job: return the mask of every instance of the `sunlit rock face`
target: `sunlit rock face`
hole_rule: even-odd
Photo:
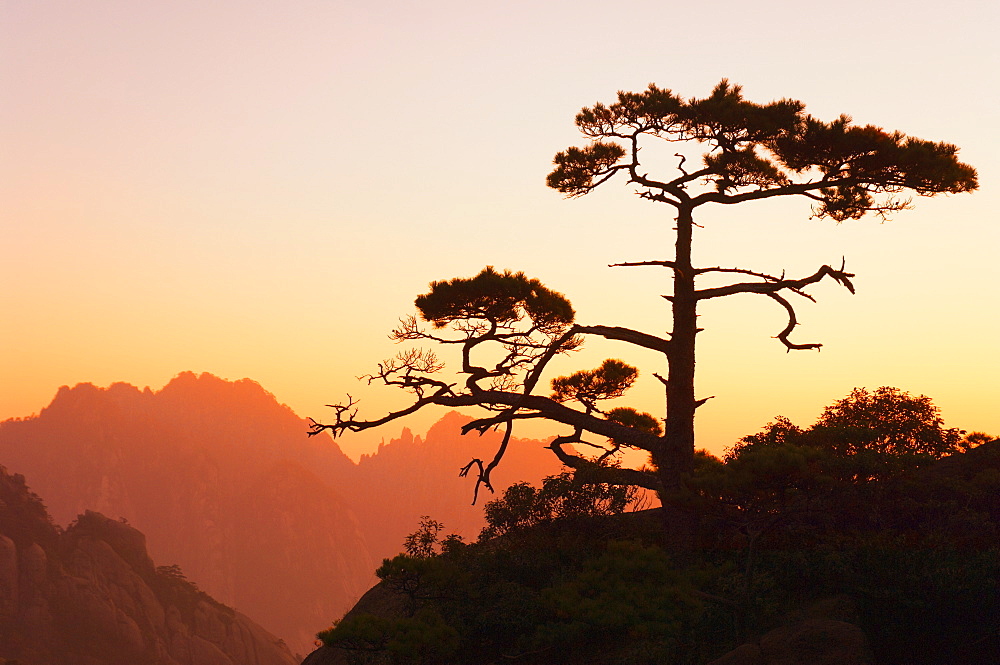
[[[491,460],[501,439],[499,433],[460,435],[460,428],[468,419],[456,413],[447,415],[423,438],[407,431],[355,465],[328,436],[306,437],[307,423],[253,381],[225,381],[209,374],[183,373],[158,392],[121,383],[102,389],[89,384],[61,388],[51,404],[34,417],[0,423],[0,463],[30,478],[58,524],[64,525],[88,509],[128,523],[145,533],[151,555],[158,563],[179,565],[188,579],[222,602],[236,608],[287,641],[296,653],[312,650],[315,633],[343,615],[376,581],[374,571],[381,559],[399,553],[405,536],[416,529],[421,515],[430,515],[471,541],[483,526],[482,504],[492,496],[484,489],[473,507],[473,477],[459,477],[459,469],[474,458]],[[504,463],[493,474],[497,492],[520,479],[534,482],[560,470],[555,457],[538,441],[513,441]]]
[[[0,466],[0,659],[14,659],[35,665],[61,665],[74,662],[83,665],[177,665],[193,663],[212,665],[290,665],[298,661],[283,642],[243,615],[215,601],[180,578],[158,571],[147,553],[144,536],[134,528],[94,512],[85,512],[63,533],[51,523],[39,498],[28,490],[23,477],[9,474]]]

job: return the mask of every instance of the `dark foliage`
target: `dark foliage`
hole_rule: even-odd
[[[487,524],[480,536],[480,541],[522,531],[529,528],[562,520],[596,516],[617,515],[634,505],[638,498],[636,490],[628,486],[609,485],[589,480],[587,471],[579,471],[575,473],[566,472],[545,478],[540,488],[533,487],[527,483],[518,483],[505,490],[503,497],[489,502],[483,507]]]
[[[950,144],[927,141],[872,126],[857,126],[845,115],[827,123],[804,113],[804,103],[786,99],[763,105],[744,100],[741,87],[723,80],[707,98],[686,100],[652,84],[642,93],[619,92],[617,102],[583,109],[575,121],[581,132],[594,141],[588,148],[571,148],[555,157],[556,168],[548,177],[548,185],[572,197],[586,194],[619,171],[628,172],[635,183],[675,196],[682,186],[701,182],[712,188],[700,195],[705,201],[728,203],[783,194],[807,194],[817,202],[816,215],[840,220],[860,218],[869,211],[888,212],[904,208],[906,203],[891,196],[908,188],[921,195],[972,191],[977,185],[976,170],[956,160],[957,148]],[[654,136],[667,141],[701,143],[710,148],[702,157],[702,167],[665,184],[634,173],[638,158],[633,140],[639,135]],[[875,199],[878,194],[890,195],[880,202]]]
[[[825,408],[817,422],[807,430],[800,429],[785,418],[779,417],[761,432],[741,439],[728,453],[728,459],[735,460],[755,449],[768,448],[790,449],[795,446],[819,450],[839,460],[843,473],[849,473],[858,480],[882,476],[957,452],[968,444],[961,429],[945,427],[938,409],[927,396],[913,396],[894,387],[881,387],[874,391],[856,388],[846,397]]]
[[[488,524],[479,542],[468,544],[440,536],[444,526],[426,517],[407,541],[407,554],[386,561],[378,571],[384,587],[404,600],[395,616],[352,614],[320,636],[327,644],[347,648],[358,663],[450,662],[458,664],[517,663],[704,663],[796,617],[818,616],[856,623],[867,635],[878,664],[929,665],[947,662],[993,664],[1000,641],[1000,449],[1000,441],[981,434],[978,445],[956,453],[959,431],[944,427],[931,400],[884,387],[873,392],[858,389],[828,408],[813,428],[804,430],[779,417],[759,434],[744,437],[723,461],[699,452],[691,481],[701,521],[695,549],[677,551],[659,526],[663,511],[623,512],[628,500],[621,487],[589,482],[584,472],[550,477],[538,488],[519,483],[485,507]],[[895,461],[874,475],[861,452],[870,449]],[[843,426],[833,446],[828,429]],[[927,441],[947,443],[927,450]]]
[[[429,293],[417,297],[415,304],[424,320],[432,322],[439,329],[456,320],[481,319],[500,325],[516,322],[527,316],[533,324],[541,329],[560,330],[573,321],[575,315],[572,307],[565,297],[547,288],[536,279],[529,279],[523,273],[497,272],[489,265],[475,277],[468,279],[457,278],[452,280],[431,282]]]

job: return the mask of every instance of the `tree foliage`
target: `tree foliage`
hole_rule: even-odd
[[[872,391],[857,387],[847,396],[826,407],[816,423],[804,431],[782,416],[767,425],[761,433],[744,437],[728,452],[727,459],[737,461],[754,450],[785,448],[793,446],[825,450],[838,458],[850,458],[849,469],[858,478],[881,476],[959,451],[971,445],[961,429],[945,427],[938,408],[926,395],[914,396],[897,388],[884,386]]]
[[[827,407],[814,425],[804,430],[782,416],[767,424],[761,432],[741,438],[722,459],[704,463],[697,468],[693,485],[706,501],[702,509],[709,522],[739,529],[752,542],[772,532],[783,533],[799,547],[825,530],[872,529],[889,532],[893,523],[909,521],[903,515],[912,495],[922,494],[910,482],[921,469],[969,448],[962,430],[944,427],[938,408],[925,396],[914,396],[896,388],[882,387],[874,391],[859,388]],[[967,506],[976,490],[967,487],[957,490],[967,498],[955,500],[953,507]],[[958,489],[939,487],[937,502]],[[931,502],[921,507],[926,520]],[[809,529],[799,530],[793,525],[807,525]]]
[[[568,376],[551,379],[552,399],[560,403],[572,400],[578,401],[590,411],[598,410],[596,404],[599,400],[607,400],[621,397],[633,384],[638,376],[638,369],[615,359],[607,359],[597,369],[580,371]]]
[[[938,409],[927,396],[913,396],[896,388],[883,386],[871,392],[862,388],[856,388],[846,397],[827,407],[813,428],[816,436],[829,439],[829,445],[842,454],[856,455],[866,451],[879,456],[921,459],[935,459],[958,451],[964,432],[956,428],[945,428]]]
[[[424,320],[432,322],[436,328],[442,328],[453,322],[466,322],[472,320],[483,320],[498,328],[508,327],[527,318],[534,329],[556,335],[574,320],[575,312],[566,297],[547,288],[536,279],[529,279],[522,273],[498,272],[489,266],[473,278],[431,282],[429,293],[417,297],[415,304]]]
[[[621,514],[639,499],[634,487],[588,482],[586,472],[564,473],[545,478],[540,489],[523,482],[514,484],[505,491],[502,497],[485,503],[484,510],[487,526],[483,529],[480,538],[487,539],[561,519]]]
[[[428,558],[437,554],[440,543],[439,533],[444,529],[443,523],[426,516],[421,516],[418,529],[407,536],[404,542],[404,551],[408,556],[418,558]],[[448,539],[460,539],[457,535],[451,534]]]
[[[805,195],[816,202],[815,215],[840,220],[860,218],[870,211],[885,213],[905,208],[908,203],[894,195],[909,189],[920,195],[968,192],[978,187],[975,169],[957,161],[955,145],[923,140],[872,126],[856,126],[846,114],[828,123],[806,114],[801,101],[785,99],[760,105],[743,99],[741,87],[722,80],[707,98],[686,100],[670,91],[651,84],[643,93],[619,92],[615,103],[584,108],[575,119],[580,132],[594,142],[584,148],[571,148],[555,156],[556,169],[548,176],[548,185],[570,196],[583,196],[619,172],[627,173],[631,181],[647,189],[641,195],[656,200],[672,198],[675,204],[692,198],[694,206],[704,202],[729,204],[779,195]],[[655,181],[639,171],[639,139],[645,135],[676,143],[697,143],[708,147],[698,168],[666,182]],[[685,192],[693,183],[706,186],[705,191],[693,197]]]

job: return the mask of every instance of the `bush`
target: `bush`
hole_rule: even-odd
[[[487,525],[480,534],[480,542],[515,531],[565,518],[620,514],[636,502],[638,491],[634,486],[620,486],[589,482],[584,471],[575,473],[567,472],[545,478],[540,489],[524,482],[513,485],[506,490],[502,498],[488,502],[484,508]]]

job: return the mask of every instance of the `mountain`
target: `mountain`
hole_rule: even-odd
[[[33,488],[45,498],[55,522],[65,524],[88,509],[116,519],[123,518],[146,534],[151,555],[159,562],[179,565],[189,579],[217,599],[240,610],[302,652],[310,649],[316,633],[338,618],[376,581],[373,572],[379,561],[398,552],[406,535],[416,529],[420,515],[429,515],[445,524],[447,530],[474,539],[482,526],[481,505],[490,495],[483,489],[478,506],[472,506],[473,478],[460,478],[457,471],[474,457],[491,459],[499,442],[499,434],[460,436],[458,429],[467,419],[457,414],[446,415],[423,439],[407,431],[380,447],[377,453],[353,463],[329,436],[306,437],[307,423],[252,380],[226,381],[213,376],[186,372],[157,392],[118,382],[105,389],[88,384],[60,388],[52,403],[36,416],[0,422],[0,463],[32,479]],[[538,441],[515,441],[496,475],[498,492],[515,480],[537,481],[560,470],[554,456]]]
[[[33,665],[291,665],[298,662],[284,643],[243,615],[218,602],[192,585],[175,566],[156,568],[148,555],[143,534],[130,526],[89,510],[80,516],[64,531],[54,526],[39,497],[29,490],[22,475],[12,475],[0,466],[0,663],[12,659]]]
[[[64,524],[88,508],[127,521],[145,532],[154,560],[177,565],[208,594],[244,612],[303,652],[312,644],[316,627],[325,625],[371,585],[375,564],[356,516],[345,497],[320,476],[343,474],[355,465],[331,443],[305,437],[305,422],[252,381],[227,382],[209,375],[197,376],[183,373],[159,392],[143,391],[122,383],[102,389],[86,384],[60,389],[53,402],[35,418],[0,423],[0,463],[30,478],[36,491],[45,498],[57,523]]]

